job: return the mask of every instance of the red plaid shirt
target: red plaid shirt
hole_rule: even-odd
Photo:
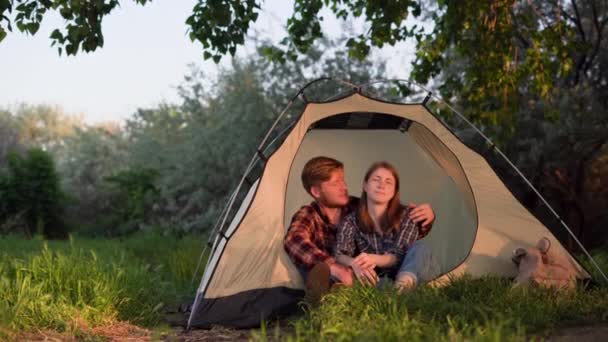
[[[334,263],[334,259],[337,229],[337,225],[333,225],[321,210],[316,200],[310,204],[301,208],[293,217],[289,228],[284,240],[284,246],[285,250],[295,264],[304,268],[309,269],[321,262]],[[358,204],[358,198],[351,197],[349,203],[342,210],[342,218],[355,210]]]

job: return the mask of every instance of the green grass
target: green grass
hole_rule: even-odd
[[[24,240],[14,236],[0,237],[0,339],[18,339],[23,332],[49,331],[84,339],[96,339],[94,328],[111,326],[119,322],[126,322],[162,333],[171,332],[162,323],[164,306],[186,297],[191,298],[198,284],[190,285],[191,278],[205,239],[201,237],[187,237],[180,239],[155,235],[140,235],[122,239],[97,239],[75,238],[65,241]],[[305,309],[303,314],[281,323],[282,327],[261,329],[253,334],[253,339],[266,340],[275,337],[297,341],[320,340],[343,341],[350,340],[395,341],[400,340],[465,341],[522,341],[534,336],[542,338],[550,329],[572,325],[608,324],[608,285],[563,293],[539,288],[511,288],[511,282],[505,279],[490,278],[474,279],[465,277],[454,281],[451,285],[439,288],[423,288],[401,295],[390,289],[376,289],[357,287],[334,292],[324,298],[321,306]],[[608,269],[608,252],[596,253],[597,260],[604,269]]]
[[[454,280],[449,286],[438,288],[426,287],[401,295],[389,288],[383,289],[360,287],[340,289],[324,297],[320,306],[306,309],[304,316],[291,320],[283,330],[292,331],[286,335],[281,333],[281,339],[300,341],[400,341],[404,340],[413,341],[524,341],[534,336],[540,339],[553,329],[571,326],[608,324],[608,285],[592,288],[579,287],[575,291],[563,292],[540,288],[512,288],[512,283],[506,279],[488,278],[475,279],[465,277]],[[265,328],[253,335],[256,340],[266,340],[279,334],[279,329]],[[596,258],[607,269],[608,259],[604,252]]]
[[[58,241],[24,240],[18,237],[0,237],[0,339],[5,338],[16,332],[44,329],[67,333],[75,336],[91,328],[123,321],[146,327],[153,327],[161,321],[163,307],[181,297],[193,295],[197,284],[190,286],[191,277],[204,241],[200,236],[179,239],[148,235],[131,237],[123,240],[114,240],[73,238],[68,241]]]

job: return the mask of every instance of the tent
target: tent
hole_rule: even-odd
[[[428,202],[433,206],[437,217],[434,227],[426,238],[440,264],[441,273],[440,280],[466,273],[475,276],[491,275],[515,277],[517,269],[511,259],[515,247],[532,247],[542,237],[549,237],[553,247],[570,256],[549,230],[518,202],[481,155],[468,148],[429,109],[425,101],[411,104],[385,102],[365,95],[356,87],[348,95],[326,102],[307,102],[302,113],[288,126],[286,137],[273,153],[266,155],[259,149],[239,186],[243,189],[248,181],[251,185],[238,206],[236,191],[231,197],[228,207],[234,207],[234,217],[228,221],[228,208],[221,219],[188,322],[188,328],[205,328],[216,325],[241,328],[258,326],[262,320],[289,310],[302,298],[304,282],[283,249],[283,239],[292,216],[301,206],[311,202],[299,179],[305,161],[320,155],[336,158],[344,163],[346,180],[351,194],[360,196],[363,174],[373,162],[385,160],[395,165],[400,174],[402,202]],[[247,180],[248,173],[256,162],[264,166],[260,178]],[[589,278],[589,274],[575,259],[570,257],[580,279]],[[260,146],[264,146],[268,134]]]

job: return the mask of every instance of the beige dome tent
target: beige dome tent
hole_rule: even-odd
[[[543,236],[550,238],[553,247],[567,253],[551,232],[522,206],[500,180],[484,158],[466,146],[428,110],[425,102],[414,104],[388,103],[365,96],[357,88],[347,96],[328,102],[320,103],[308,102],[298,119],[294,121],[282,144],[269,156],[264,156],[259,149],[239,186],[244,188],[251,165],[260,160],[264,165],[261,177],[253,181],[240,206],[235,206],[236,191],[228,204],[237,210],[231,222],[227,222],[229,208],[222,218],[196,297],[188,323],[189,328],[208,327],[215,324],[236,327],[254,327],[264,319],[288,309],[302,297],[303,285],[301,277],[283,249],[283,239],[292,216],[301,206],[312,202],[299,180],[304,163],[312,157],[322,155],[336,158],[344,163],[346,180],[352,195],[360,195],[364,171],[375,161],[386,160],[397,167],[402,181],[401,202],[429,202],[435,210],[437,219],[431,232],[426,238],[439,262],[443,279],[468,273],[473,276],[494,275],[514,278],[517,270],[511,259],[514,248],[533,246]],[[590,275],[571,257],[581,279]]]

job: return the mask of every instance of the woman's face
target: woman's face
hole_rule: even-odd
[[[364,183],[364,190],[367,194],[367,199],[377,204],[387,204],[394,197],[395,193],[396,182],[395,178],[391,172],[384,168],[377,168],[370,176],[367,182]]]

